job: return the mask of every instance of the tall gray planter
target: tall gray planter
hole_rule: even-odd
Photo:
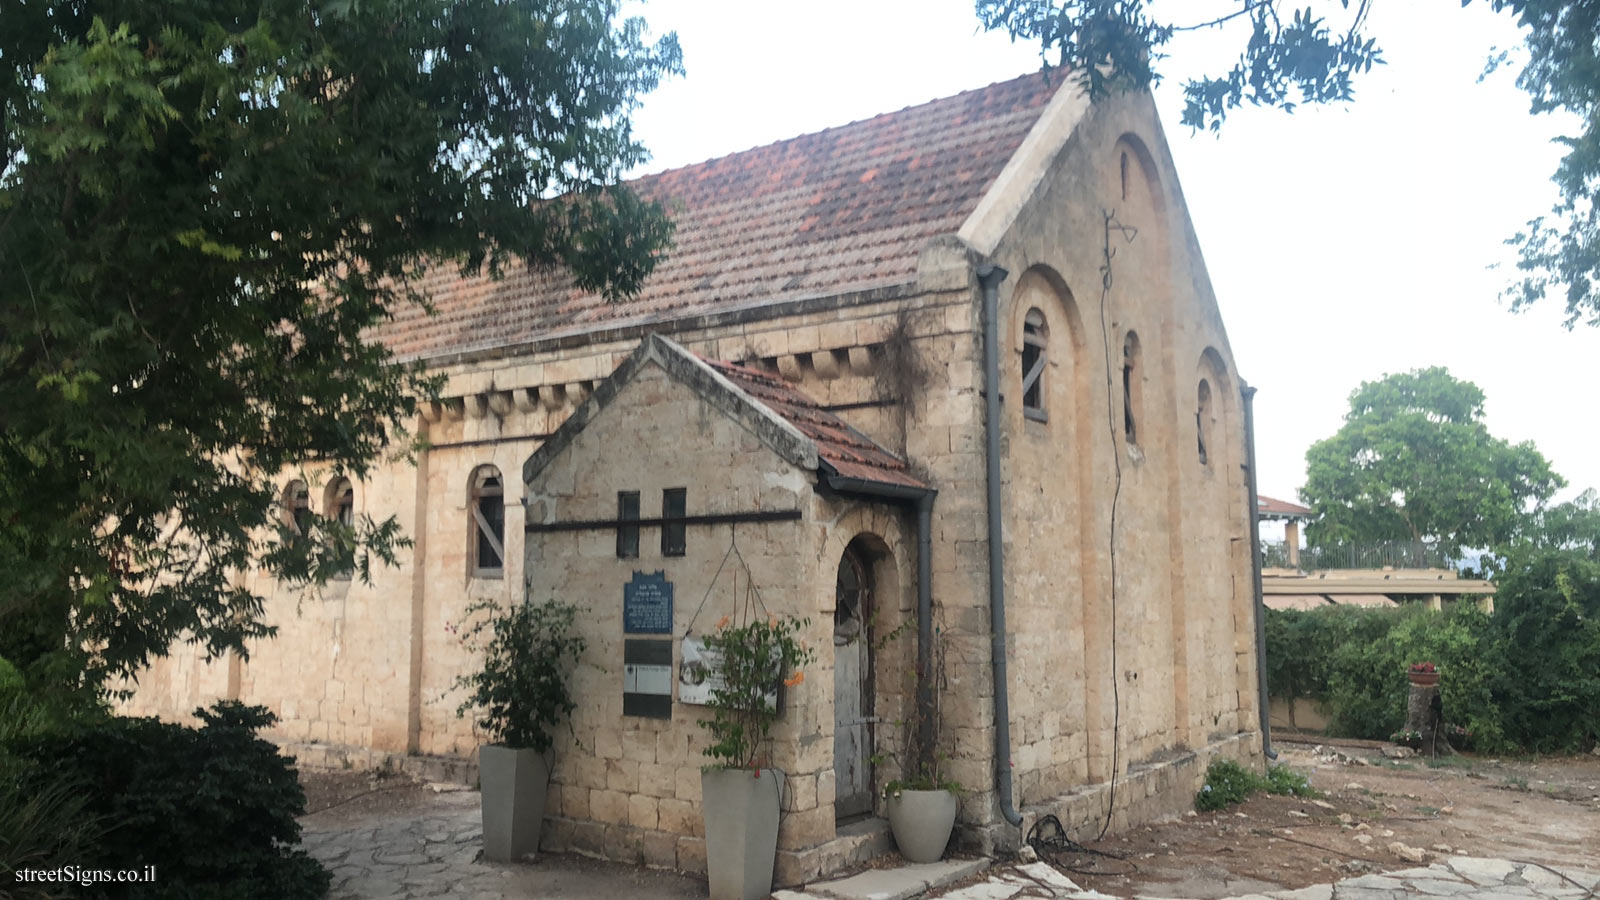
[[[904,790],[890,795],[887,800],[887,812],[892,832],[902,856],[912,863],[932,863],[941,859],[951,836],[958,809],[957,797],[951,791],[942,790]]]
[[[531,749],[506,747],[499,745],[481,745],[479,752],[479,763],[484,859],[497,862],[513,862],[535,853],[538,849],[550,769],[547,754]]]
[[[702,771],[702,810],[706,831],[707,872],[710,900],[758,900],[770,895],[773,881],[781,795],[781,773],[772,769],[751,770],[711,769]]]

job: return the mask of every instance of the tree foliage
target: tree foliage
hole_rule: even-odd
[[[1230,0],[1221,16],[1174,20],[1154,0],[975,0],[982,26],[1039,43],[1046,61],[1073,71],[1095,99],[1115,90],[1144,89],[1159,79],[1159,63],[1172,39],[1186,32],[1242,26],[1243,50],[1228,71],[1196,77],[1185,84],[1183,124],[1217,131],[1229,112],[1245,104],[1277,106],[1291,111],[1301,104],[1351,101],[1356,79],[1385,61],[1367,20],[1373,0],[1326,0],[1300,8],[1275,0]],[[1565,296],[1568,328],[1581,319],[1600,326],[1600,212],[1595,202],[1600,190],[1600,46],[1593,38],[1600,29],[1600,0],[1485,0],[1493,10],[1513,16],[1524,39],[1518,85],[1530,95],[1532,113],[1564,111],[1579,119],[1579,132],[1560,139],[1569,151],[1553,175],[1561,197],[1549,214],[1535,218],[1508,241],[1519,249],[1519,278],[1504,291],[1513,308],[1522,308],[1552,293]],[[1490,61],[1490,70],[1512,59],[1504,53]]]
[[[1317,514],[1307,531],[1308,542],[1316,546],[1389,541],[1428,542],[1452,558],[1463,548],[1497,547],[1513,538],[1533,508],[1543,504],[1564,483],[1530,441],[1514,445],[1490,434],[1482,419],[1484,395],[1476,385],[1452,377],[1446,369],[1437,367],[1393,375],[1362,384],[1350,397],[1350,409],[1338,433],[1311,446],[1307,453],[1307,481],[1300,496]]]
[[[662,210],[616,185],[622,172],[645,157],[628,124],[638,97],[680,66],[674,37],[652,41],[640,19],[617,20],[616,0],[140,0],[0,0],[0,358],[0,650],[34,683],[91,686],[134,671],[179,639],[218,653],[270,632],[242,572],[312,583],[392,557],[405,543],[395,520],[345,523],[314,515],[295,528],[274,508],[282,472],[304,464],[360,479],[383,454],[406,450],[405,425],[434,384],[369,337],[400,303],[421,302],[416,279],[429,265],[498,273],[510,258],[569,269],[579,286],[621,296],[636,289],[671,235]]]

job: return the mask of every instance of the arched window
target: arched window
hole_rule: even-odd
[[[1210,442],[1210,425],[1212,416],[1211,405],[1211,391],[1209,383],[1206,379],[1201,379],[1198,385],[1197,396],[1196,428],[1199,462],[1203,465],[1209,465],[1210,457],[1208,446]]]
[[[286,485],[280,502],[284,524],[301,536],[308,534],[311,515],[309,504],[309,493],[305,482],[299,479],[293,479]]]
[[[1130,330],[1124,340],[1122,378],[1125,440],[1128,445],[1138,445],[1138,421],[1140,417],[1140,380],[1142,373],[1139,369],[1141,351],[1138,336]]]
[[[1038,308],[1029,309],[1024,321],[1022,356],[1022,406],[1025,417],[1045,422],[1047,417],[1044,405],[1044,373],[1048,359],[1047,354],[1048,334],[1044,315]]]
[[[324,506],[328,516],[347,528],[354,527],[354,507],[353,486],[348,478],[340,477],[333,480],[327,488]]]
[[[504,548],[504,491],[501,476],[497,468],[485,465],[475,470],[471,483],[469,535],[472,574],[476,577],[499,578],[503,573],[505,553]]]

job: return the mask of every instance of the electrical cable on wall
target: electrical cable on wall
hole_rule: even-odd
[[[1114,210],[1101,209],[1104,219],[1104,239],[1100,309],[1100,322],[1105,357],[1108,410],[1108,432],[1111,442],[1115,472],[1115,484],[1110,514],[1109,537],[1111,648],[1111,673],[1113,693],[1113,753],[1106,813],[1097,840],[1104,839],[1113,817],[1119,760],[1120,704],[1117,646],[1117,572],[1116,542],[1117,512],[1123,478],[1119,449],[1116,436],[1116,405],[1114,401],[1114,382],[1109,333],[1106,320],[1108,298],[1113,282],[1112,261],[1116,253],[1109,238],[1113,230],[1119,231],[1130,244],[1137,235],[1137,229],[1118,223]]]

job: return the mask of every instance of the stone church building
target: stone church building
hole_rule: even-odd
[[[703,872],[700,774],[706,742],[693,642],[723,617],[782,612],[805,616],[816,661],[785,695],[772,760],[786,774],[777,882],[797,884],[890,847],[878,814],[913,707],[918,652],[934,660],[944,773],[964,785],[957,841],[974,851],[1018,846],[1026,824],[1053,812],[1080,838],[1187,808],[1211,757],[1259,760],[1261,749],[1245,396],[1151,97],[1127,94],[1093,105],[1060,72],[1022,78],[642,179],[637,189],[669,204],[677,243],[637,297],[613,304],[576,288],[558,272],[518,271],[498,282],[438,273],[427,284],[439,314],[404,309],[376,335],[403,358],[424,360],[447,384],[416,424],[428,448],[357,483],[314,469],[284,475],[284,510],[397,518],[416,543],[402,564],[312,595],[256,580],[279,634],[242,659],[207,660],[183,647],[151,667],[124,711],[178,718],[223,696],[268,706],[282,718],[273,736],[306,759],[472,758],[478,740],[451,684],[475,663],[459,634],[469,604],[562,598],[578,605],[588,650],[576,674],[571,734],[559,735],[544,839],[549,847]]]

